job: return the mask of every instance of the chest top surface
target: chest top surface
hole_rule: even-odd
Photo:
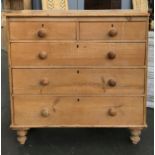
[[[60,17],[58,16],[65,17],[87,17],[91,16],[96,17],[116,16],[114,17],[121,16],[146,16],[150,15],[148,13],[144,11],[134,10],[82,10],[84,11],[80,10],[79,11],[75,10],[71,10],[65,11],[66,10],[56,11],[57,10],[49,11],[50,10],[45,11],[33,10],[34,11],[28,10],[22,10],[20,11],[5,11],[4,15],[8,16],[9,17]]]

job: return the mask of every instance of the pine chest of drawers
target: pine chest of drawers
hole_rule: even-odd
[[[8,36],[9,44],[8,48],[9,60],[10,84],[11,102],[11,128],[17,130],[18,140],[21,144],[25,144],[27,131],[31,128],[46,127],[117,127],[129,128],[131,132],[131,140],[136,145],[140,140],[140,135],[142,128],[146,127],[146,94],[147,48],[147,40],[148,14],[133,12],[122,13],[116,12],[88,11],[80,12],[76,11],[60,12],[55,12],[49,12],[37,13],[39,12],[17,13],[7,14]]]

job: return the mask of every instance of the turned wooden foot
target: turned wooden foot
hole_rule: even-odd
[[[17,132],[17,139],[19,143],[23,145],[23,143],[24,145],[27,139],[27,135],[26,137],[28,130],[29,129],[18,129]]]
[[[140,141],[141,130],[143,129],[140,128],[131,128],[130,130],[131,134],[130,139],[131,140],[133,144],[138,144]]]

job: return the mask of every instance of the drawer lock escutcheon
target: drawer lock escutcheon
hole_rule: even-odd
[[[80,74],[80,72],[81,71],[77,70],[77,74]]]

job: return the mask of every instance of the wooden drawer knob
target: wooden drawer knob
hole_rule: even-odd
[[[41,85],[45,86],[49,84],[49,80],[46,78],[45,78],[41,80],[40,83]]]
[[[108,34],[109,34],[110,37],[113,37],[117,35],[118,34],[117,29],[113,27],[113,28],[110,29]]]
[[[116,58],[116,54],[114,52],[110,52],[107,54],[107,58],[111,60],[115,59]]]
[[[111,79],[108,81],[108,85],[111,87],[115,87],[117,83],[116,82],[115,80]]]
[[[40,29],[37,34],[39,38],[43,38],[46,37],[46,30],[44,29]]]
[[[115,108],[110,108],[108,112],[109,115],[112,116],[116,116],[117,114],[117,112]]]
[[[49,110],[46,108],[45,108],[41,110],[41,116],[46,117],[50,116],[49,115]]]
[[[43,51],[41,52],[40,52],[38,56],[39,56],[39,58],[43,60],[44,59],[46,59],[48,55],[47,52]]]

